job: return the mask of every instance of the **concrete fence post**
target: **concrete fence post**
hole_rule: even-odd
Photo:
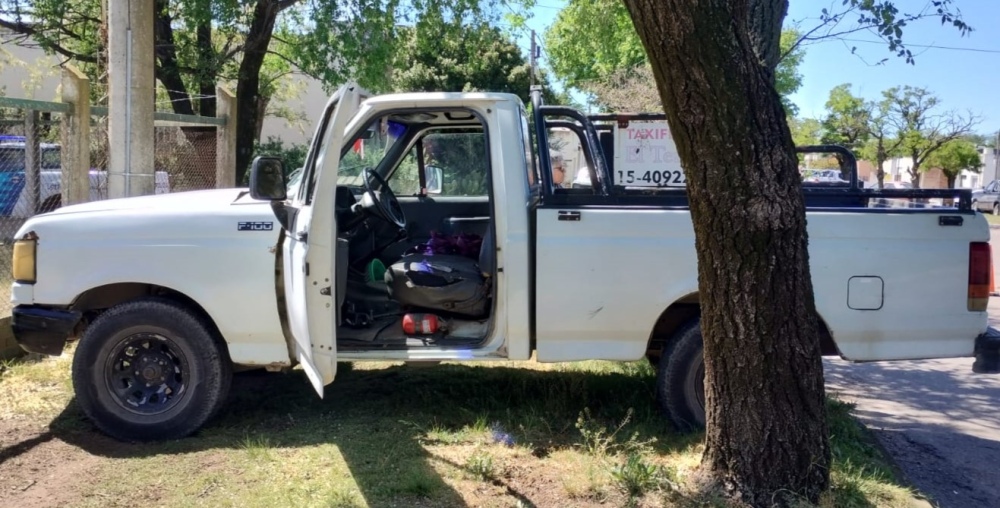
[[[26,205],[28,214],[33,215],[38,213],[40,197],[40,180],[41,156],[39,138],[39,111],[29,110],[25,112],[25,158],[24,162],[25,170],[25,187],[27,199]]]
[[[216,188],[228,188],[241,186],[236,180],[237,112],[236,96],[223,86],[218,84],[216,105],[218,118],[225,118],[225,125],[217,127],[216,166]]]
[[[89,197],[90,143],[90,93],[89,79],[80,71],[72,65],[65,65],[62,72],[62,102],[69,104],[72,110],[64,115],[61,132],[61,202],[63,206],[87,202]]]
[[[147,0],[108,0],[108,80],[109,102],[108,132],[109,146],[108,173],[108,194],[111,199],[154,194],[155,141],[154,118],[155,103],[154,50],[154,2]]]

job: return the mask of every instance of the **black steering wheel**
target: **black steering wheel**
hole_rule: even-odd
[[[364,168],[362,175],[365,192],[365,197],[369,198],[377,216],[401,229],[406,229],[406,220],[405,215],[396,197],[382,176],[369,167]],[[372,185],[374,179],[379,185],[379,191],[375,191]]]

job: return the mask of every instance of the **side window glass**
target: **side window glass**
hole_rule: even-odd
[[[488,196],[487,180],[489,165],[489,155],[485,134],[481,129],[433,129],[425,132],[417,142],[422,145],[423,164],[428,195],[453,196]],[[415,143],[393,174],[389,183],[396,195],[418,195],[420,191],[419,165],[417,159],[417,146]]]
[[[420,182],[418,173],[419,169],[417,161],[416,150],[415,145],[407,154],[401,162],[387,183],[396,195],[401,196],[415,196],[420,194]]]
[[[595,191],[591,181],[591,169],[585,152],[587,146],[584,139],[575,131],[569,128],[560,127],[548,129],[549,147],[549,154],[555,193],[591,194]]]
[[[61,163],[60,148],[50,148],[41,150],[40,164],[42,169],[46,169],[48,170],[61,168]]]

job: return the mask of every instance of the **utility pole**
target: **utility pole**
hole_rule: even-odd
[[[535,78],[536,56],[537,47],[536,42],[536,33],[534,29],[531,30],[530,53],[530,83],[531,87],[535,87]]]
[[[1000,178],[1000,131],[998,131],[994,146],[992,150],[994,171],[993,178],[994,180]],[[984,180],[983,187],[984,187],[989,183]]]
[[[154,194],[154,43],[153,2],[149,0],[108,0],[108,10],[109,137],[108,197],[113,198]]]

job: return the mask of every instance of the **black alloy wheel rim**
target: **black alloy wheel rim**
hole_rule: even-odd
[[[188,360],[173,341],[159,334],[151,333],[138,333],[127,336],[118,343],[108,357],[105,367],[105,379],[112,398],[123,408],[132,413],[145,416],[159,414],[176,407],[185,394],[189,367]]]

